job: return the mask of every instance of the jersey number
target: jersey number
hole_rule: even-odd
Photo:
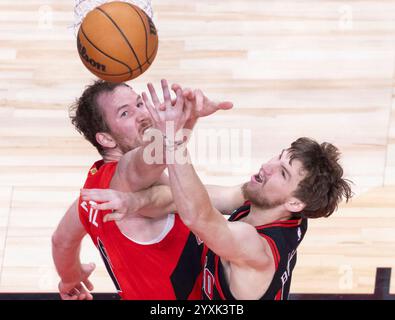
[[[215,280],[213,274],[206,268],[204,269],[203,278],[203,289],[207,297],[211,300],[213,299],[214,283]]]
[[[91,201],[89,201],[89,210],[86,201],[84,201],[81,203],[81,207],[85,210],[83,211],[89,212],[89,222],[93,224],[94,226],[98,227],[97,218],[98,212],[97,208],[95,211],[92,207],[92,204],[96,204],[95,202]]]

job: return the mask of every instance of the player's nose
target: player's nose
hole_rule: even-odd
[[[274,169],[273,165],[269,164],[264,164],[266,165],[262,165],[261,169],[266,176],[270,176],[272,174]]]
[[[151,120],[151,117],[147,109],[144,105],[144,108],[139,108],[138,111],[136,118],[136,121],[139,123],[146,121]]]

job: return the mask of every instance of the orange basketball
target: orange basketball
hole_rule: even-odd
[[[148,69],[154,60],[158,49],[158,39],[156,27],[149,16],[141,8],[129,3],[116,1],[103,4],[88,13],[84,19],[79,29],[77,37],[77,43],[79,55],[84,65],[95,75],[104,80],[112,82],[121,82],[136,78]]]

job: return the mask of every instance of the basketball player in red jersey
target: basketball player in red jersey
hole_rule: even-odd
[[[337,148],[328,142],[320,144],[310,138],[300,138],[292,143],[290,147],[283,150],[260,168],[243,187],[244,196],[249,201],[232,213],[229,222],[225,220],[220,212],[212,205],[208,193],[197,175],[190,161],[168,163],[170,186],[178,212],[186,226],[205,243],[205,256],[203,280],[203,298],[210,299],[288,299],[292,271],[296,263],[296,250],[307,229],[307,218],[327,217],[335,211],[340,201],[344,198],[348,201],[352,194],[349,182],[343,178],[343,170],[338,162],[340,154]],[[160,129],[164,136],[168,134],[165,129],[170,110],[166,108],[158,109],[145,101],[155,123],[155,127]],[[190,100],[184,100],[187,105]],[[169,139],[175,141],[175,136]]]
[[[98,210],[95,203],[78,198],[71,206],[60,223],[52,238],[54,263],[61,278],[59,289],[62,299],[93,299],[89,291],[94,288],[88,279],[94,268],[94,264],[84,265],[80,263],[79,252],[82,238],[88,233],[99,251],[122,299],[196,299],[200,297],[200,283],[198,279],[200,271],[200,248],[195,236],[186,228],[177,215],[167,214],[166,203],[159,201],[155,206],[146,206],[144,202],[139,204],[135,209],[150,210],[160,210],[162,216],[152,219],[136,215],[116,222],[103,223],[103,218],[111,211]],[[152,126],[152,120],[140,96],[125,84],[113,84],[102,81],[98,81],[86,89],[76,104],[72,121],[80,133],[97,148],[103,159],[94,163],[89,172],[84,188],[109,188],[126,192],[145,192],[149,200],[150,190],[143,190],[160,180],[165,164],[147,164],[143,158],[143,133]],[[189,117],[184,115],[183,92],[179,86],[172,87],[178,98],[172,103],[168,86],[166,81],[162,81],[164,103],[160,102],[152,85],[148,85],[154,105],[159,109],[165,106],[181,111],[176,120],[191,129],[198,116],[206,116],[220,109],[228,109],[233,106],[229,103],[214,103],[201,96],[207,108]]]

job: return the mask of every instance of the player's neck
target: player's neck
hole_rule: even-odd
[[[114,148],[112,149],[106,150],[103,156],[103,159],[105,163],[109,162],[118,161],[120,160],[123,155],[123,154],[118,148]]]
[[[287,220],[291,217],[291,213],[286,210],[283,206],[278,206],[273,208],[267,209],[263,209],[251,204],[250,212],[247,217],[242,220],[252,225],[257,226],[263,225],[271,223],[275,221],[280,221]]]

